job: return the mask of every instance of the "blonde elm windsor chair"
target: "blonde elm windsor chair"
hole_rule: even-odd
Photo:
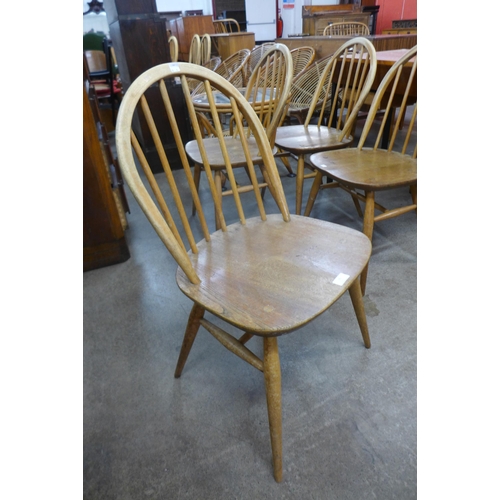
[[[267,404],[274,476],[279,483],[282,479],[282,440],[281,375],[278,337],[303,327],[326,310],[348,290],[366,349],[371,346],[358,277],[370,256],[371,246],[367,237],[358,231],[328,222],[290,214],[267,135],[254,109],[239,91],[222,77],[203,67],[187,63],[167,63],[149,69],[135,80],[126,92],[117,118],[116,141],[118,156],[127,185],[163,243],[178,264],[176,280],[181,291],[193,302],[174,375],[180,377],[200,326],[204,328],[230,351],[263,373]],[[198,78],[206,89],[215,130],[223,150],[225,142],[212,88],[226,96],[231,103],[249,170],[254,171],[248,139],[243,129],[244,125],[252,130],[251,136],[259,149],[278,211],[267,215],[261,200],[258,216],[246,218],[242,204],[238,201],[239,222],[227,223],[213,182],[209,181],[211,194],[221,222],[221,230],[210,234],[171,103],[172,79],[180,79],[189,117],[208,173],[210,166],[186,78]],[[147,91],[153,87],[161,94],[164,104],[165,119],[169,123],[182,165],[180,170],[173,172],[148,104]],[[135,112],[143,113],[155,143],[165,174],[153,175],[144,152],[132,128]],[[190,220],[185,209],[186,200],[179,194],[189,190],[197,206],[198,221]],[[252,336],[263,338],[263,357],[259,358],[245,345]],[[241,331],[239,339],[225,331],[217,320]],[[254,194],[258,200],[261,195],[253,174]],[[230,173],[233,167],[225,150],[226,168]]]
[[[178,41],[176,37],[172,35],[173,36],[170,36],[168,40],[169,44],[170,57],[172,62],[176,62],[178,61],[178,57],[179,51]]]
[[[194,64],[198,64],[198,66],[201,62],[201,39],[199,35],[195,34],[192,38],[190,46],[189,57],[189,62]]]
[[[210,61],[211,57],[211,38],[209,34],[205,33],[201,38],[200,43],[200,65],[204,65]]]
[[[277,129],[275,143],[280,150],[297,156],[296,191],[296,213],[300,215],[302,208],[303,179],[314,176],[314,172],[309,175],[304,176],[305,156],[318,152],[349,147],[354,139],[350,132],[358,113],[372,86],[376,72],[376,52],[372,43],[366,38],[356,37],[343,44],[333,55],[324,69],[312,100],[304,123],[299,125],[281,126]],[[331,96],[330,100],[323,99],[325,94]],[[324,89],[325,80],[327,82],[326,91]],[[349,92],[342,91],[349,88]],[[322,100],[321,106],[317,105]],[[356,57],[350,56],[356,53]]]
[[[365,24],[360,22],[342,22],[340,23],[333,23],[326,26],[323,32],[323,36],[347,36],[351,35],[358,36],[366,36],[370,35],[369,27]]]
[[[310,214],[319,189],[329,187],[340,187],[349,192],[355,202],[359,215],[363,217],[363,233],[372,240],[374,223],[417,210],[417,145],[412,134],[416,126],[417,103],[407,106],[411,87],[416,84],[417,72],[417,45],[392,66],[380,84],[373,99],[357,148],[313,154],[309,160],[316,169],[315,179],[313,183],[304,215]],[[375,202],[375,193],[406,186],[410,188],[411,203],[389,209]],[[361,276],[362,293],[365,293],[368,269],[368,264]],[[391,130],[387,147],[382,146],[384,135],[388,128]],[[325,176],[336,182],[322,184],[322,178]],[[358,199],[365,203],[364,215],[361,211]],[[395,99],[396,94],[402,95],[402,101],[396,104]],[[385,109],[382,117],[378,119],[381,107]],[[375,210],[380,211],[379,215],[375,216]],[[409,120],[405,119],[409,114]]]
[[[292,78],[292,70],[293,64],[290,51],[285,44],[272,44],[254,69],[246,88],[241,90],[245,97],[251,104],[265,128],[271,147],[274,148],[274,138],[277,128],[282,121],[282,116],[286,110]],[[233,188],[222,190],[225,167],[225,162],[219,141],[216,137],[206,137],[204,146],[208,153],[208,160],[214,175],[215,183],[221,198],[235,194]],[[224,144],[229,152],[233,168],[244,167],[246,162],[238,132],[232,133],[231,127],[226,131],[227,137]],[[196,140],[186,143],[186,152],[194,165],[195,179],[198,186],[203,168],[203,159]],[[197,109],[201,115],[207,107],[205,94],[191,97]],[[237,187],[240,194],[251,190],[252,186],[247,183],[242,183]],[[221,99],[218,108],[219,112],[229,113],[228,104]],[[253,162],[259,164],[259,151],[254,146],[251,150]],[[260,185],[263,189],[267,186],[265,169],[262,173],[264,178]],[[216,219],[217,228],[221,223]],[[231,126],[233,118],[229,121]]]

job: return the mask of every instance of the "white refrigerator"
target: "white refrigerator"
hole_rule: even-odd
[[[255,33],[255,42],[270,41],[274,41],[276,38],[276,26],[277,20],[276,16],[277,8],[277,0],[245,0],[245,4],[247,25],[247,31]]]

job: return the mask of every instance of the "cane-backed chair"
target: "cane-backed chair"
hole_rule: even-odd
[[[293,63],[293,77],[296,77],[300,73],[307,68],[313,63],[315,56],[316,52],[314,48],[307,46],[302,47],[298,47],[291,50],[292,59]]]
[[[201,62],[201,39],[199,35],[195,34],[192,38],[190,46],[189,57],[189,62],[194,64],[198,64],[198,66]]]
[[[345,148],[353,143],[352,127],[358,113],[372,86],[376,72],[376,52],[372,43],[367,38],[357,37],[346,42],[335,52],[325,67],[303,124],[278,127],[276,134],[275,144],[281,150],[297,156],[296,191],[296,213],[300,215],[302,208],[302,197],[304,178],[313,177],[314,172],[305,176],[304,173],[306,156],[317,152]],[[325,94],[331,96],[330,100],[323,99]],[[328,83],[325,92],[324,85],[326,80]],[[322,100],[321,106],[317,105]]]
[[[178,264],[176,283],[192,304],[175,372],[176,379],[181,376],[200,326],[204,328],[230,351],[263,373],[267,404],[274,476],[279,483],[282,479],[282,444],[281,377],[278,337],[304,327],[327,309],[348,290],[366,349],[371,346],[358,277],[370,257],[371,245],[365,235],[350,228],[311,218],[290,215],[266,131],[248,100],[222,77],[203,67],[187,63],[167,63],[149,69],[132,83],[125,96],[117,119],[116,146],[124,177],[133,195],[163,243]],[[244,124],[251,129],[252,141],[258,146],[274,200],[267,214],[261,199],[256,217],[251,215],[241,202],[237,202],[238,220],[232,221],[223,209],[212,180],[209,189],[221,222],[221,230],[210,233],[179,131],[179,125],[171,104],[180,86],[168,84],[168,80],[180,79],[189,117],[208,173],[210,166],[186,79],[198,78],[205,87],[212,112],[211,116],[220,144],[224,148],[223,126],[219,120],[212,88],[225,96],[231,103],[245,153],[257,201],[260,195],[251,158],[249,141],[243,130]],[[155,117],[170,124],[180,161],[179,169],[172,170],[173,159],[165,151],[148,102],[149,92],[160,92],[164,103],[164,118],[157,115],[162,110],[155,106]],[[136,111],[143,114],[158,150],[158,155],[165,173],[154,175],[132,127]],[[259,358],[245,345],[252,336],[263,340],[263,358]],[[185,206],[191,202],[181,197],[188,191],[198,206],[196,221],[187,215]],[[226,153],[225,167],[233,183],[232,165]],[[234,336],[235,329],[240,330],[241,336]],[[226,324],[232,334],[223,329]]]
[[[265,128],[271,148],[273,147],[276,130],[281,122],[288,102],[292,76],[292,61],[290,51],[284,44],[272,44],[253,71],[247,86],[244,90],[244,96],[251,104]],[[221,197],[234,195],[233,188],[222,191],[223,179],[225,168],[225,159],[217,137],[206,137],[204,146],[209,155],[208,160],[214,174],[215,184]],[[246,162],[238,130],[233,129],[234,115],[230,121],[230,127],[226,132],[226,142],[233,168],[244,167]],[[204,164],[204,160],[196,140],[186,143],[186,152],[194,164],[195,180],[198,186]],[[206,106],[205,94],[198,94],[191,97],[200,115],[204,113]],[[259,164],[259,150],[254,146],[251,150],[253,163]],[[238,192],[243,193],[253,188],[246,183],[238,186]],[[220,104],[217,110],[222,113],[230,111],[227,104]],[[265,171],[262,171],[264,179],[259,187],[266,188]],[[202,118],[205,130],[207,122]],[[221,224],[216,218],[217,228]]]
[[[250,76],[257,65],[266,52],[275,42],[264,42],[263,44],[257,45],[252,49],[250,53],[250,57],[248,58],[247,63],[245,70],[245,79],[246,77],[245,84],[250,77]]]
[[[416,86],[417,72],[417,45],[392,66],[380,84],[373,99],[357,148],[313,154],[309,160],[316,169],[316,174],[304,215],[310,214],[319,189],[329,187],[341,187],[350,193],[355,201],[359,215],[363,217],[363,233],[372,240],[374,223],[417,210],[417,155],[416,132],[417,102],[408,107],[412,86]],[[389,209],[375,202],[375,193],[394,189],[408,186],[411,196],[411,202]],[[361,277],[362,290],[364,295],[368,269],[367,265]],[[387,146],[382,145],[386,131],[390,130]],[[383,102],[385,110],[381,119],[377,118]],[[358,199],[365,203],[364,215],[361,211]],[[321,184],[324,176],[335,182]],[[402,99],[395,107],[398,96]],[[379,215],[375,216],[375,210],[380,211]]]
[[[365,24],[360,22],[341,22],[339,23],[333,23],[326,26],[323,32],[323,36],[366,36],[370,35],[369,27]]]
[[[172,35],[173,36],[170,36],[168,40],[169,44],[169,48],[170,56],[172,62],[176,62],[178,61],[178,57],[179,51],[178,41],[176,37]]]

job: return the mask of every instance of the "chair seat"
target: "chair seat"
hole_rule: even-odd
[[[310,154],[317,152],[329,150],[337,148],[347,148],[353,141],[353,136],[349,135],[340,141],[341,132],[337,129],[324,126],[310,125],[306,127],[302,125],[287,126],[279,127],[276,133],[275,144],[278,148],[287,150],[293,154],[299,155]]]
[[[203,138],[209,163],[212,170],[224,169],[225,165],[222,154],[218,138]],[[224,139],[228,152],[233,167],[243,167],[247,165],[241,141],[237,138],[231,137],[225,137]],[[203,162],[198,145],[196,140],[186,143],[185,150],[189,158],[195,163],[202,166]],[[258,162],[261,155],[254,139],[249,137],[249,148],[253,162]],[[277,152],[275,147],[273,153]]]
[[[417,184],[417,160],[397,152],[388,152],[384,150],[359,149],[346,149],[338,151],[317,153],[311,156],[310,161],[316,168],[337,181],[346,183],[356,188],[372,191],[376,191],[408,185]]]
[[[284,223],[281,215],[273,214],[264,222],[259,218],[247,219],[245,226],[237,223],[227,227],[227,232],[219,231],[213,233],[208,244],[204,241],[198,244],[199,253],[190,255],[195,271],[201,280],[201,284],[192,284],[180,268],[177,272],[177,282],[181,290],[193,301],[242,330],[264,336],[275,336],[294,330],[326,310],[346,291],[368,262],[371,251],[371,243],[365,235],[347,227],[316,219],[292,215],[290,223]],[[340,285],[333,282],[340,274],[347,275],[347,280]]]

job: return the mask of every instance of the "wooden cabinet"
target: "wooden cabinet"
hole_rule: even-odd
[[[111,184],[110,178],[96,124],[87,93],[84,85],[83,90],[83,270],[87,271],[126,261],[130,256],[124,233],[123,225]]]
[[[159,64],[170,62],[170,56],[165,19],[158,14],[156,6],[156,0],[104,0],[111,36],[124,89],[126,91],[132,82],[145,71]],[[137,135],[152,169],[154,173],[163,172],[154,142],[143,115],[138,113],[133,122],[134,131]],[[181,127],[180,133],[185,144],[192,138],[188,112],[180,86],[176,86],[171,90],[177,97],[173,104],[176,115],[184,119],[177,119]],[[172,132],[165,123],[159,131],[172,168],[182,168]],[[156,109],[164,105],[158,88],[151,88],[147,94],[149,102],[154,114]],[[175,86],[171,80],[168,85]]]
[[[205,34],[215,34],[215,30],[213,24],[213,17],[210,15],[198,15],[194,16],[190,16],[180,17],[174,20],[169,20],[170,31],[177,37],[179,46],[179,61],[188,61],[191,42],[194,35],[197,34],[201,37]]]
[[[306,6],[302,7],[302,33],[314,36],[322,36],[324,30],[328,24],[346,22],[361,22],[370,27],[371,14],[368,12],[363,12],[356,10],[354,5],[322,5],[318,6]]]

